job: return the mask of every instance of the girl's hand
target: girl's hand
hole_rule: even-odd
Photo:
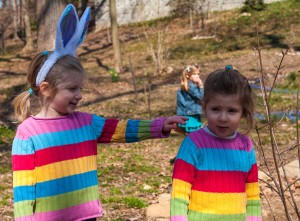
[[[203,88],[203,83],[201,79],[199,78],[198,82],[197,80],[197,85],[201,88]]]
[[[186,124],[186,122],[188,119],[188,118],[180,116],[171,116],[167,118],[166,118],[164,122],[163,129],[164,132],[168,132],[172,130],[173,129],[177,129],[178,127],[177,123],[182,124]]]

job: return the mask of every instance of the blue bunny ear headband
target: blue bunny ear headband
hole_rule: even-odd
[[[82,44],[86,35],[87,30],[90,17],[90,7],[87,7],[79,21],[78,15],[75,8],[73,4],[68,4],[61,15],[57,25],[56,34],[56,41],[55,48],[54,52],[50,55],[44,63],[36,77],[36,85],[39,86],[45,79],[48,73],[54,64],[62,57],[66,55],[70,55],[76,58],[76,51],[78,47]]]

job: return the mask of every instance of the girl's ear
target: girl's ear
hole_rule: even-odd
[[[189,79],[189,75],[187,74],[184,76],[188,79]]]
[[[40,92],[43,97],[49,97],[51,95],[50,92],[50,87],[49,83],[44,81],[44,82],[41,83],[39,87],[40,87]]]

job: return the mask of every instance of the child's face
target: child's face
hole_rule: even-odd
[[[238,94],[232,95],[214,94],[209,100],[207,104],[204,105],[204,108],[207,120],[208,128],[213,132],[220,137],[224,138],[233,134],[237,129],[239,125],[240,121],[242,117],[242,107],[239,98]]]
[[[195,73],[197,74],[190,74],[192,75],[188,76],[188,79],[194,83],[198,83],[200,80],[200,78],[199,73]]]
[[[84,76],[81,74],[74,73],[74,76],[69,82],[58,85],[58,89],[56,94],[52,100],[50,101],[49,110],[52,114],[52,117],[57,116],[61,116],[73,113],[75,110],[79,102],[82,98],[82,94],[81,91],[84,84]]]

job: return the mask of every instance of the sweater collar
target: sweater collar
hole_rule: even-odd
[[[206,126],[202,129],[204,129],[204,131],[212,136],[219,138],[221,138],[221,137],[220,137],[213,132]],[[232,135],[226,137],[222,137],[222,140],[223,139],[232,139],[236,138],[237,132],[236,130]]]

